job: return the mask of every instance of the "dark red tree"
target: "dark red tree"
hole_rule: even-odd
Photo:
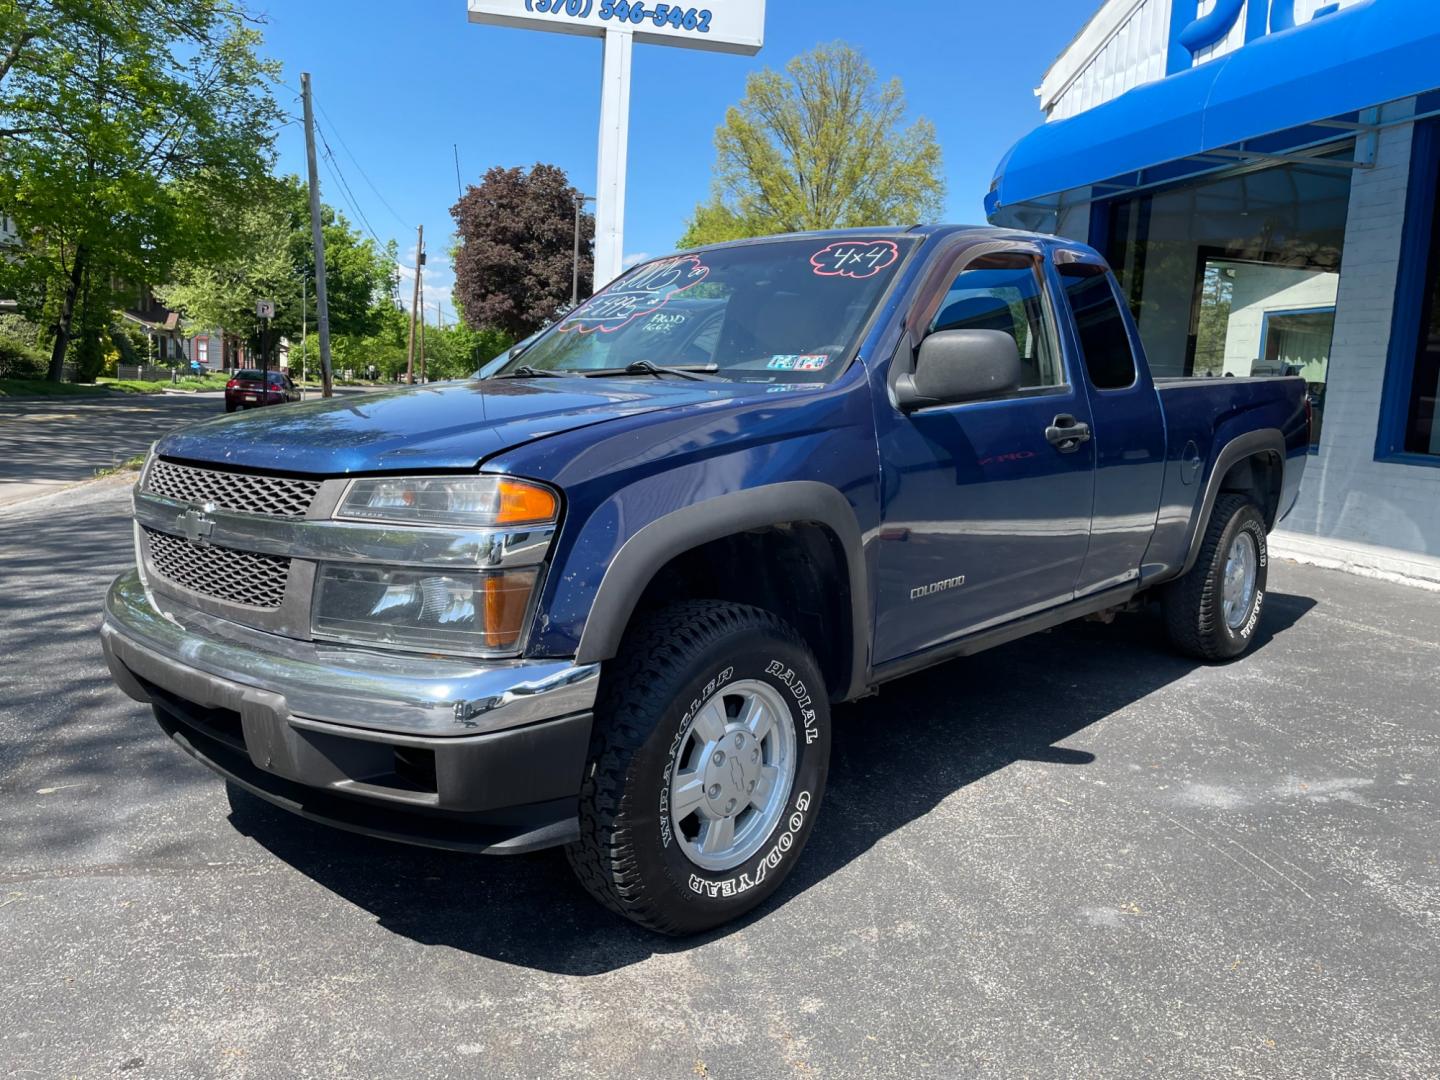
[[[527,172],[521,168],[491,168],[478,186],[472,185],[451,209],[460,242],[455,256],[456,296],[468,324],[474,329],[497,328],[523,339],[568,308],[571,300],[576,198],[581,194],[561,168],[539,162]],[[589,297],[593,273],[594,216],[581,212],[580,298]]]

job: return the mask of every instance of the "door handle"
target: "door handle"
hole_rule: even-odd
[[[1091,437],[1091,430],[1088,424],[1076,420],[1074,416],[1067,414],[1057,415],[1045,431],[1045,438],[1062,452],[1068,453],[1076,451],[1082,444],[1089,441]]]

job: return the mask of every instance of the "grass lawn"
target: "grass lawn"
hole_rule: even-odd
[[[83,384],[53,383],[46,380],[22,379],[0,379],[0,397],[47,396],[87,396],[103,395],[109,392],[101,386]]]
[[[169,380],[153,381],[121,380],[103,377],[97,380],[98,384],[113,390],[130,393],[160,393],[166,390],[199,391],[216,391],[225,389],[227,377],[223,375],[213,374],[200,377],[183,377],[174,383]]]
[[[190,391],[217,391],[225,389],[226,377],[221,375],[211,375],[200,378],[186,377],[173,383],[168,380],[156,381],[120,380],[102,377],[94,384],[55,383],[39,379],[0,379],[0,397],[45,396],[88,396],[103,395],[115,392],[147,394],[156,394],[171,390]]]

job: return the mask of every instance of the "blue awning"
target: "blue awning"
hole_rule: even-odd
[[[1239,149],[1272,153],[1343,136],[1343,129],[1315,127],[1326,122],[1354,121],[1361,111],[1440,88],[1440,3],[1435,0],[1371,0],[1254,41],[1224,57],[1137,88],[1075,117],[1044,124],[1020,140],[1001,162],[985,206],[988,213],[1025,203],[1054,203],[1058,195],[1109,183],[1119,190],[1137,186],[1136,175],[1149,171],[1145,184],[1219,166],[1216,160],[1196,156]],[[1112,190],[1098,190],[1095,197],[1116,193]]]

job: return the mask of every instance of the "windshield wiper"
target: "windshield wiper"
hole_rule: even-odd
[[[535,368],[529,365],[522,365],[512,370],[493,377],[498,378],[547,377],[563,377],[569,372]]]
[[[693,381],[726,381],[716,378],[714,374],[721,369],[715,364],[672,366],[657,365],[648,360],[639,360],[629,364],[623,371],[614,371],[598,372],[594,374],[613,375],[617,374],[632,375],[651,375],[655,376],[670,375]]]

